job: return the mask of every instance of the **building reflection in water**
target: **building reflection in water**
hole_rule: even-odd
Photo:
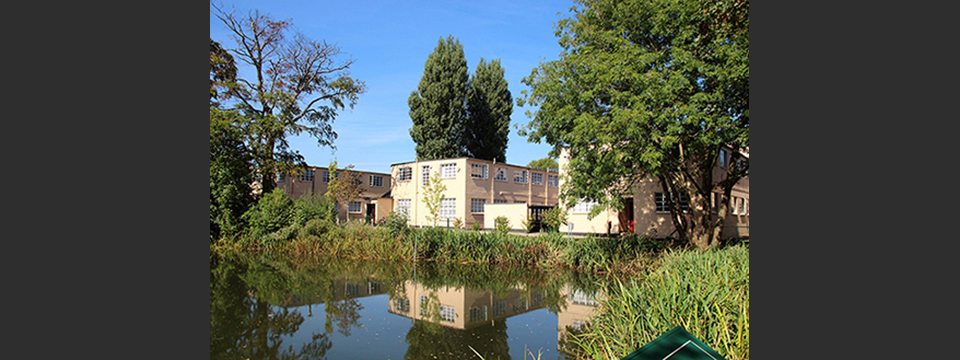
[[[558,348],[562,348],[565,339],[568,334],[578,334],[582,332],[585,326],[593,316],[597,315],[598,299],[600,295],[598,292],[586,292],[580,289],[566,285],[561,295],[566,299],[566,306],[562,310],[557,313],[558,321]]]

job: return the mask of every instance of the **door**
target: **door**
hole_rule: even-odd
[[[368,204],[367,205],[365,222],[369,224],[377,221],[376,216],[376,205],[372,203]]]
[[[624,201],[624,209],[618,213],[619,231],[623,233],[631,232],[630,227],[631,223],[634,219],[634,213],[633,198],[626,198]]]

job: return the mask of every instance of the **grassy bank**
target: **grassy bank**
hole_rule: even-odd
[[[402,225],[390,224],[376,227],[357,222],[338,224],[325,220],[309,220],[303,225],[293,224],[262,236],[234,242],[217,242],[210,247],[214,251],[246,250],[282,252],[300,256],[317,256],[364,260],[399,260],[425,262],[520,265],[553,268],[563,268],[609,274],[636,274],[653,262],[666,247],[663,241],[630,235],[612,238],[595,236],[571,240],[560,233],[545,233],[529,236],[506,233],[437,228],[410,228]]]
[[[730,360],[749,358],[749,252],[746,246],[741,245],[709,251],[687,250],[669,252],[640,279],[625,283],[617,281],[607,289],[608,299],[601,302],[600,312],[582,333],[572,335],[568,340],[567,348],[584,358],[622,358],[677,325],[683,326],[686,330]]]

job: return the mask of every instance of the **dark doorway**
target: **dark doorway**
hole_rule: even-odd
[[[376,205],[372,203],[371,204],[367,204],[366,215],[366,217],[365,222],[369,224],[377,221],[376,216]]]
[[[623,233],[631,232],[630,227],[632,222],[634,218],[634,213],[633,198],[624,198],[624,208],[618,213],[619,231]]]

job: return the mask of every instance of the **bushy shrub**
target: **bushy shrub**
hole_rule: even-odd
[[[316,218],[307,221],[300,229],[299,237],[306,238],[311,236],[315,236],[319,237],[329,232],[336,224],[329,219]]]
[[[455,218],[452,223],[453,228],[457,229],[461,229],[464,228],[464,222],[459,218]]]
[[[554,207],[549,209],[542,214],[542,225],[544,229],[548,232],[558,232],[561,225],[567,222],[567,212],[559,206]]]
[[[293,201],[287,196],[284,190],[278,188],[264,195],[251,209],[244,213],[243,218],[248,224],[248,237],[252,240],[259,240],[266,236],[292,224],[295,223],[295,216],[297,211]]]
[[[404,235],[408,232],[408,219],[406,213],[399,213],[395,211],[391,211],[388,215],[385,225],[393,237]]]
[[[534,223],[534,219],[529,213],[523,220],[521,223],[521,227],[528,233],[533,232],[535,227]]]
[[[472,224],[471,229],[474,231],[478,231],[482,230],[483,226],[481,222],[477,221]]]
[[[503,235],[507,234],[511,230],[511,225],[509,219],[504,216],[498,216],[495,220],[496,233]]]
[[[297,211],[295,217],[296,224],[304,225],[309,221],[315,219],[334,221],[337,210],[334,206],[334,203],[330,201],[324,196],[319,194],[315,194],[309,191],[294,201]]]

